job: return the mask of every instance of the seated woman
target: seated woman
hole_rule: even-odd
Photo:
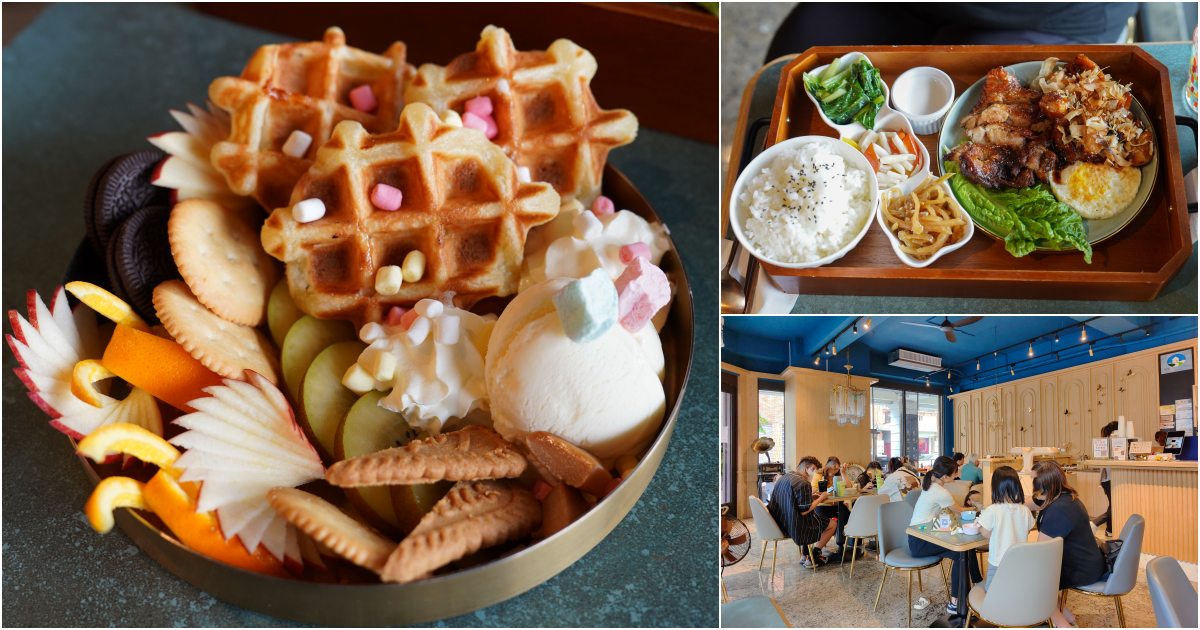
[[[978,464],[978,456],[973,453],[966,457],[965,462],[960,471],[960,479],[969,481],[973,484],[978,483],[982,483],[983,477],[982,471]]]
[[[956,472],[952,476],[952,480],[957,480],[961,478],[960,473],[964,464],[965,456],[962,452],[956,452],[953,454],[953,458],[956,468]]]
[[[860,492],[865,491],[869,491],[875,489],[875,484],[876,476],[883,476],[882,466],[876,461],[871,461],[866,467],[863,473],[861,473],[855,481],[855,486]]]
[[[995,576],[1005,553],[1012,545],[1026,541],[1030,530],[1034,527],[1035,523],[1032,513],[1025,504],[1025,497],[1018,472],[1010,466],[999,466],[991,478],[992,503],[980,513],[977,520],[982,534],[989,538],[988,557],[988,571],[984,587],[986,591]]]
[[[843,531],[845,523],[848,521],[850,510],[845,502],[839,502],[835,504],[819,506],[818,511],[823,517],[832,521],[836,520],[835,526],[836,542],[839,548],[844,544],[844,536]],[[830,456],[821,472],[821,477],[818,483],[818,491],[833,493],[834,489],[835,479],[841,477],[843,483],[847,483],[845,471],[846,467],[837,456]]]
[[[894,502],[903,500],[903,494],[909,490],[918,486],[919,479],[903,466],[901,458],[891,457],[888,463],[887,474],[883,483],[878,492],[890,496],[890,501]]]
[[[812,568],[808,547],[815,543],[818,549],[823,548],[834,534],[834,523],[821,517],[816,511],[828,494],[821,493],[814,496],[812,482],[821,464],[815,457],[805,456],[799,462],[795,472],[789,473],[778,479],[775,485],[768,510],[778,525],[800,548],[802,556],[801,565]],[[812,553],[818,567],[829,561],[822,554]]]
[[[1038,540],[1047,540],[1057,537],[1063,539],[1063,555],[1059,586],[1060,590],[1091,584],[1101,580],[1107,570],[1106,561],[1094,537],[1086,508],[1073,489],[1067,485],[1065,474],[1056,461],[1042,461],[1034,464],[1033,498],[1026,505],[1037,510]],[[1057,627],[1074,626],[1076,619],[1065,605],[1052,616],[1052,620]]]
[[[952,481],[952,476],[957,468],[953,459],[947,456],[938,456],[922,482],[923,491],[917,500],[909,525],[913,526],[933,521],[944,508],[960,513],[968,509],[957,504],[950,492],[943,487],[945,483]],[[952,572],[953,585],[959,583],[961,567],[958,559],[958,553],[919,538],[908,535],[909,552],[915,557],[938,557],[953,559]],[[969,575],[974,582],[983,581],[977,563],[976,552],[967,553]],[[958,614],[958,602],[956,597],[951,597],[947,611],[951,615]]]

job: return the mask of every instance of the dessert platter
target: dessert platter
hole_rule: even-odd
[[[517,51],[506,30],[489,25],[474,48],[443,65],[412,66],[400,41],[379,55],[351,47],[336,26],[319,41],[263,45],[239,74],[212,80],[208,104],[172,114],[182,129],[149,137],[150,148],[113,158],[96,172],[84,200],[86,238],[69,267],[65,284],[45,298],[30,290],[27,312],[10,311],[8,343],[29,396],[73,443],[96,486],[82,509],[101,535],[119,525],[141,548],[171,571],[223,600],[269,614],[324,625],[389,625],[442,619],[496,603],[536,586],[577,560],[617,525],[644,491],[666,451],[689,370],[693,332],[690,290],[667,229],[632,184],[606,161],[609,151],[634,141],[638,122],[630,111],[600,109],[588,86],[598,64],[588,51],[562,38],[543,51]]]
[[[817,47],[795,56],[783,67],[764,149],[739,173],[730,173],[726,211],[734,234],[771,275],[790,280],[786,285],[802,293],[1151,300],[1187,261],[1191,248],[1169,80],[1163,67],[1138,46],[896,46],[863,48]]]

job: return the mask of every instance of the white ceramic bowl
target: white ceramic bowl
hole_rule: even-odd
[[[933,255],[926,259],[918,259],[902,251],[900,241],[888,227],[884,218],[883,203],[887,202],[886,195],[881,199],[876,212],[876,221],[888,239],[895,254],[906,265],[916,268],[923,268],[929,266],[945,255],[962,247],[972,238],[975,231],[975,225],[970,216],[961,208],[946,182],[942,182],[939,186],[943,188],[943,192],[966,220],[966,232],[963,237],[956,242],[945,246]],[[896,189],[890,189],[886,194],[897,194]]]
[[[869,217],[855,236],[838,251],[819,259],[802,262],[789,262],[776,260],[764,254],[748,240],[742,228],[749,217],[749,211],[740,198],[752,179],[767,165],[784,153],[807,144],[818,143],[824,144],[854,167],[862,170],[868,174],[867,180],[873,210],[877,215],[880,195],[875,174],[866,158],[852,146],[840,140],[824,136],[801,136],[791,138],[767,148],[752,160],[739,175],[734,185],[730,200],[732,228],[737,239],[749,252],[760,260],[779,267],[797,269],[820,267],[842,258],[860,242],[870,228],[871,222]]]
[[[866,130],[865,126],[853,121],[844,125],[835,124],[826,115],[818,99],[805,87],[804,92],[813,103],[824,123],[838,131],[840,137],[860,137]],[[885,99],[877,116],[875,128],[878,129],[880,124],[880,118],[889,108],[889,88],[886,82],[881,80],[882,87]],[[854,63],[863,58],[870,59],[862,52],[851,52],[838,57],[844,63]],[[813,70],[809,74],[819,74],[830,65],[826,64]]]
[[[914,130],[921,135],[927,135],[939,132],[944,120],[954,101],[955,93],[953,80],[944,72],[934,67],[923,66],[909,69],[900,75],[893,83],[890,99],[891,108],[899,112],[909,120]]]

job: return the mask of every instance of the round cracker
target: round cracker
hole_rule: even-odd
[[[277,362],[272,344],[264,334],[255,328],[230,322],[218,316],[201,304],[182,281],[172,280],[158,285],[153,291],[153,302],[158,317],[171,336],[196,359],[209,369],[226,378],[241,379],[246,368],[255,371],[275,384],[279,382]]]
[[[277,513],[300,530],[338,555],[358,565],[376,572],[382,570],[391,554],[396,548],[396,544],[380,535],[323,499],[312,494],[294,488],[278,487],[269,491],[267,495],[268,500]]]
[[[278,265],[264,250],[260,241],[261,213],[254,209],[230,209],[210,200],[190,199],[179,203],[173,208],[168,227],[170,248],[180,274],[198,301],[219,316],[233,323],[254,326],[261,325],[265,319],[269,296],[279,277]]]

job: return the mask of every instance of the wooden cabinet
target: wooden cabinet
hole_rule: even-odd
[[[1158,390],[1157,385],[1157,360],[1155,355],[1145,355],[1119,359],[1113,363],[1114,389],[1112,396],[1114,409],[1114,417],[1124,416],[1127,422],[1134,422],[1135,432],[1138,437],[1151,437],[1157,429]]]
[[[1016,383],[1014,395],[1016,407],[1015,412],[1015,432],[1010,446],[1032,447],[1041,445],[1037,432],[1038,428],[1041,424],[1041,400],[1040,381],[1035,379],[1026,379]]]
[[[999,456],[1003,454],[1003,434],[1005,417],[1001,387],[991,387],[981,392],[982,407],[983,455],[988,457]]]
[[[1115,419],[1113,399],[1113,367],[1111,363],[1107,362],[1090,368],[1090,402],[1091,416],[1087,434],[1092,437],[1099,437],[1099,431],[1106,424]],[[1090,447],[1088,447],[1088,454],[1090,457]]]
[[[1037,378],[1038,387],[1042,393],[1041,418],[1041,424],[1037,433],[1040,442],[1034,446],[1058,446],[1064,441],[1060,435],[1062,412],[1058,402],[1058,378],[1052,374]]]
[[[954,431],[953,442],[953,448],[955,452],[960,452],[967,453],[971,452],[968,444],[967,431],[969,426],[970,408],[970,400],[969,396],[965,396],[953,399],[953,427]]]
[[[1089,394],[1090,390],[1089,368],[1085,367],[1058,372],[1058,408],[1061,414],[1059,421],[1059,442],[1050,446],[1065,447],[1067,454],[1076,457],[1086,456],[1091,451],[1085,452],[1082,446],[1085,442],[1090,445],[1090,435],[1086,432],[1090,422]]]

